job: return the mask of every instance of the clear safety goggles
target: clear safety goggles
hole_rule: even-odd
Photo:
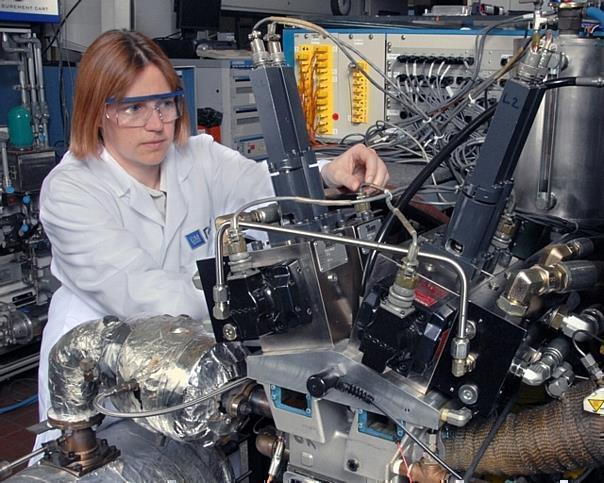
[[[181,116],[184,90],[177,90],[177,91],[161,94],[133,97],[128,97],[121,99],[110,98],[106,100],[106,118],[115,120],[118,126],[123,127],[144,127],[150,119],[154,111],[157,111],[160,120],[164,123],[169,123],[174,121]]]

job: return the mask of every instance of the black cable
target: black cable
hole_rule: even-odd
[[[571,86],[588,87],[597,87],[601,88],[604,87],[604,77],[599,76],[597,77],[573,77],[557,78],[548,80],[543,83],[543,87],[546,89],[551,89],[555,88]]]
[[[577,78],[575,77],[566,77],[562,78],[556,78],[545,81],[543,85],[545,89],[550,89],[569,86],[575,86]]]
[[[518,397],[518,393],[516,392],[507,403],[497,418],[494,424],[484,440],[466,471],[463,478],[463,482],[470,482],[473,475],[488,448],[491,443],[510,412]]]
[[[417,192],[443,162],[447,160],[453,151],[458,147],[479,127],[493,116],[497,106],[496,103],[489,107],[481,114],[471,121],[446,145],[431,160],[408,186],[395,205],[399,210],[405,209],[408,204]],[[361,284],[361,295],[365,293],[369,277],[375,265],[378,251],[373,250],[369,255],[363,272]],[[376,236],[374,241],[378,243],[382,243],[389,233],[396,218],[394,214],[390,213],[385,219]]]
[[[155,41],[168,40],[173,39],[180,36],[183,33],[179,30],[177,31],[172,33],[168,35],[159,37],[154,37],[153,40]]]
[[[59,25],[57,30],[47,46],[43,50],[41,55],[44,56],[49,49],[56,40],[62,28],[69,17],[72,13],[79,5],[82,1],[83,0],[77,0],[77,1],[73,6],[67,13]]]
[[[580,230],[583,227],[576,222],[568,221],[553,215],[534,214],[515,207],[515,213],[519,218],[547,227],[553,227],[568,232],[574,233]]]

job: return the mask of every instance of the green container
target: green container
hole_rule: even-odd
[[[11,145],[17,148],[30,148],[33,143],[33,133],[31,123],[31,116],[28,109],[22,105],[18,105],[9,110],[8,115],[8,121],[9,141]]]

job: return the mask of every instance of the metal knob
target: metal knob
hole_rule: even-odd
[[[325,396],[329,390],[335,387],[340,377],[332,370],[329,369],[317,374],[310,376],[307,381],[306,387],[310,395],[316,398],[320,398]]]

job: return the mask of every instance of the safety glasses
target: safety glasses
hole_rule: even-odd
[[[176,91],[162,94],[134,97],[127,97],[122,99],[110,98],[106,100],[106,117],[113,120],[121,127],[143,127],[147,124],[155,110],[163,123],[169,123],[174,121],[181,116],[184,99],[184,90],[178,90]]]

